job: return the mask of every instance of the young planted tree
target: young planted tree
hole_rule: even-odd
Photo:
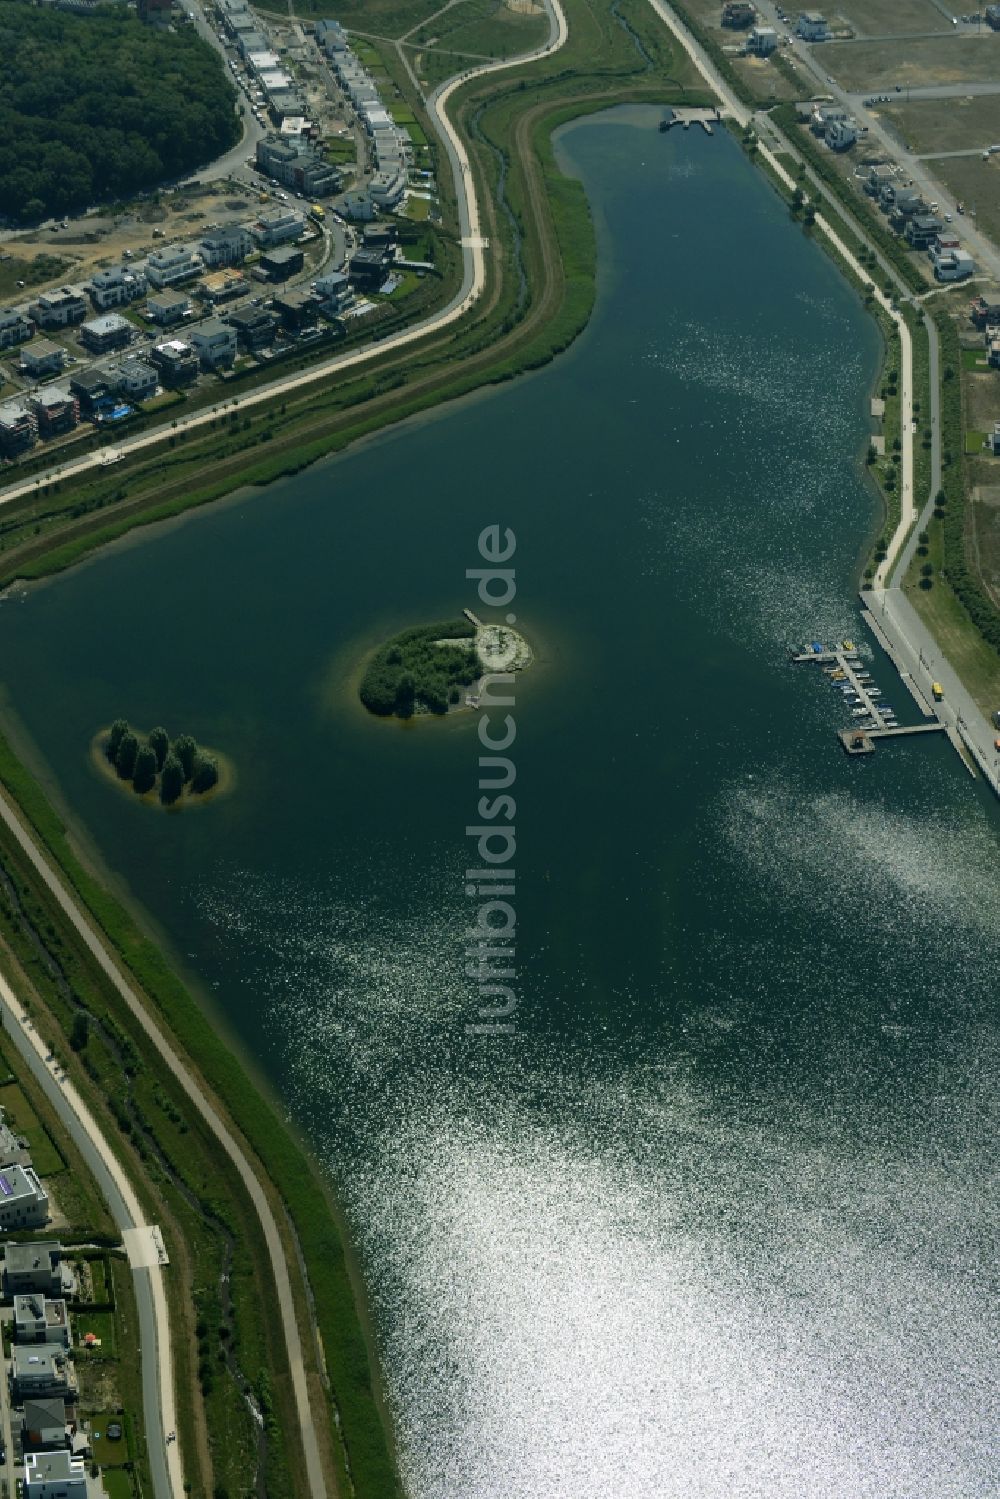
[[[134,773],[139,747],[137,736],[132,731],[127,731],[122,737],[118,746],[115,763],[119,777],[124,780],[131,780]]]
[[[161,777],[160,797],[163,805],[172,805],[182,793],[186,778],[181,760],[171,751],[164,764]]]
[[[107,750],[108,758],[112,763],[116,763],[119,748],[124,737],[129,731],[129,726],[127,720],[120,718],[115,720],[111,727]]]
[[[154,749],[148,744],[140,748],[136,757],[133,779],[133,788],[138,794],[143,794],[151,790],[155,784],[158,767]]]
[[[156,727],[149,733],[147,742],[154,753],[156,761],[156,772],[162,771],[170,746],[169,736],[164,728]]]
[[[191,779],[193,772],[197,749],[196,741],[189,735],[181,735],[173,744],[172,754],[180,763],[183,769],[183,777],[185,782]]]

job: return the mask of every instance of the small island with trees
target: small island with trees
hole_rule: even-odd
[[[203,800],[211,793],[226,787],[231,778],[229,767],[219,754],[198,745],[191,735],[183,734],[172,741],[164,728],[158,727],[144,735],[132,728],[126,719],[121,718],[96,736],[93,747],[95,761],[105,773],[148,802],[170,808],[193,799]]]
[[[358,689],[361,702],[373,715],[408,719],[419,713],[441,716],[460,709],[478,707],[480,680],[489,672],[521,670],[532,662],[532,653],[521,635],[507,626],[485,626],[468,612],[466,617],[411,627],[396,635],[379,647],[367,662]]]

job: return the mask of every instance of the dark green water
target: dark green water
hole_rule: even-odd
[[[877,338],[852,295],[725,135],[657,134],[652,112],[593,120],[563,137],[601,223],[601,300],[587,335],[548,371],[92,563],[0,609],[3,682],[69,807],[205,985],[327,1161],[350,1212],[368,1268],[409,1488],[415,1499],[580,1499],[580,1495],[982,1499],[998,1492],[991,1454],[996,1043],[992,999],[1000,952],[996,816],[937,737],[848,763],[832,736],[845,713],[822,676],[786,664],[789,642],[860,634],[851,584],[874,508],[858,471]],[[402,625],[476,604],[466,579],[481,528],[495,522],[516,531],[517,613],[541,660],[517,685],[517,1030],[509,1037],[467,1035],[480,1001],[463,965],[474,904],[462,893],[478,794],[476,718],[401,727],[364,718],[346,679],[363,647]],[[92,732],[119,713],[221,746],[239,765],[239,793],[195,815],[154,817],[101,782],[86,761]],[[884,662],[873,667],[904,721],[909,705]]]

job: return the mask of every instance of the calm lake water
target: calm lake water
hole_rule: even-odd
[[[542,373],[144,540],[0,607],[3,683],[68,807],[173,944],[314,1142],[346,1202],[367,1270],[412,1499],[566,1499],[613,1493],[636,1499],[979,1499],[998,1493],[994,1458],[996,1037],[993,999],[1000,956],[997,815],[936,735],[849,763],[833,737],[846,716],[826,678],[786,662],[790,642],[860,634],[852,582],[876,515],[859,467],[878,340],[853,295],[724,133],[657,133],[651,110],[591,120],[564,134],[562,150],[585,181],[601,231],[601,292],[592,326],[569,354]],[[472,606],[477,535],[491,522],[516,531],[517,615],[540,660],[517,684],[517,1031],[509,1037],[467,1035],[479,1000],[464,965],[473,904],[463,892],[478,794],[476,717],[403,726],[365,718],[349,681],[363,649],[396,628]],[[192,815],[155,817],[98,779],[86,756],[92,733],[119,714],[219,745],[238,765],[238,793]],[[909,703],[883,661],[873,668],[905,722]]]

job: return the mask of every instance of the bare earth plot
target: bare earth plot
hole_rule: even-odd
[[[922,100],[882,107],[879,113],[897,132],[901,141],[917,154],[977,148],[1000,141],[1000,94],[935,100]]]
[[[824,44],[817,52],[828,70],[842,86],[852,91],[889,90],[899,83],[912,86],[1000,80],[1000,33],[984,32],[981,36],[952,34],[936,39],[899,39],[888,42]]]
[[[840,18],[860,36],[904,35],[908,33],[942,31],[948,24],[931,0],[840,0],[839,4],[825,12],[835,28]]]

